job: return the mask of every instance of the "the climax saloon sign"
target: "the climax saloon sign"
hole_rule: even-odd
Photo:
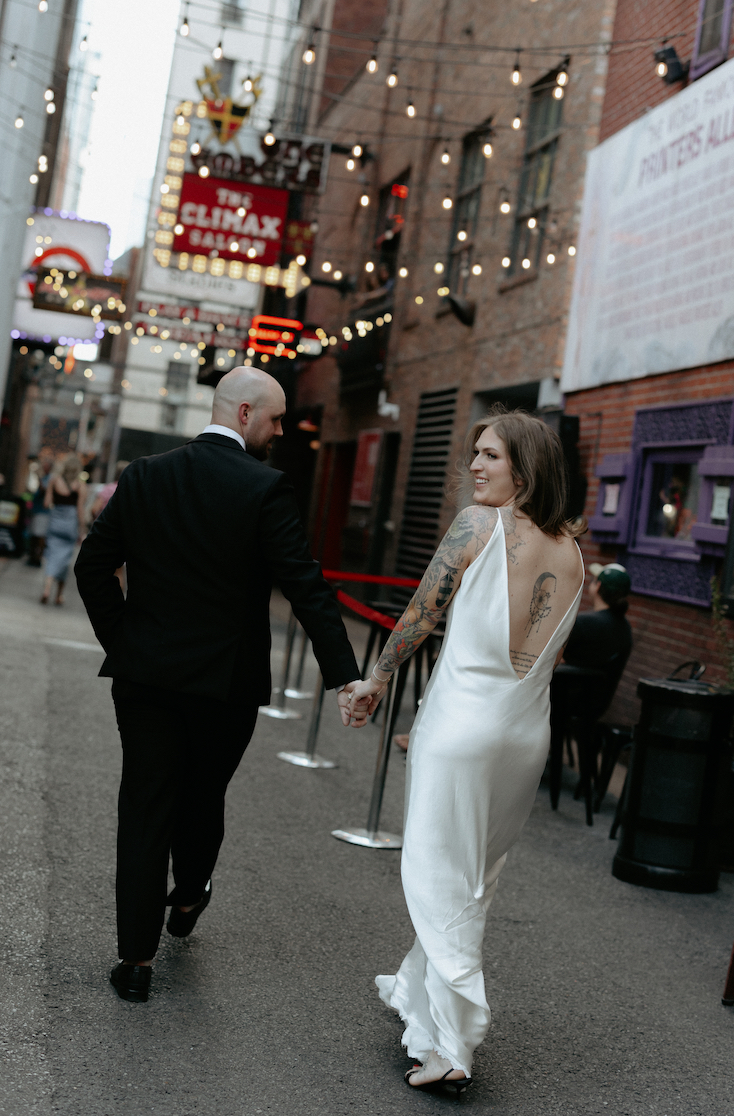
[[[288,205],[288,191],[259,186],[247,189],[235,188],[232,182],[222,179],[202,178],[194,174],[183,174],[178,220],[183,232],[174,236],[173,247],[174,252],[201,253],[208,255],[214,248],[220,258],[255,262],[265,266],[278,265]]]
[[[589,152],[562,388],[566,392],[734,358],[734,104],[734,58]]]

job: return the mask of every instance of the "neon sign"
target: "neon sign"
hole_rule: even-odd
[[[294,359],[297,355],[295,347],[287,347],[297,341],[296,335],[303,329],[303,323],[297,320],[265,315],[255,315],[248,332],[250,342],[249,347],[257,352]]]

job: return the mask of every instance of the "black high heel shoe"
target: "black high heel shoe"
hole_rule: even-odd
[[[404,1078],[411,1088],[427,1090],[443,1089],[447,1087],[455,1088],[457,1100],[473,1081],[472,1077],[466,1077],[459,1079],[447,1080],[449,1074],[454,1072],[454,1067],[450,1068],[441,1078],[434,1081],[414,1085],[410,1085],[410,1077],[424,1067],[416,1066],[405,1073]]]

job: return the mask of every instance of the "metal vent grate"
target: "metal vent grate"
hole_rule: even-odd
[[[421,394],[411,459],[396,566],[397,575],[421,578],[439,542],[439,522],[447,468],[451,449],[451,439],[455,416],[458,388],[440,390]],[[408,600],[410,591],[404,591]]]

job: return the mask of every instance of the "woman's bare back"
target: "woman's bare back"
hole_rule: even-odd
[[[503,508],[500,513],[505,534],[509,596],[510,658],[518,677],[522,678],[530,671],[576,598],[581,583],[582,567],[578,546],[572,538],[563,535],[555,539],[542,532],[528,517]]]

